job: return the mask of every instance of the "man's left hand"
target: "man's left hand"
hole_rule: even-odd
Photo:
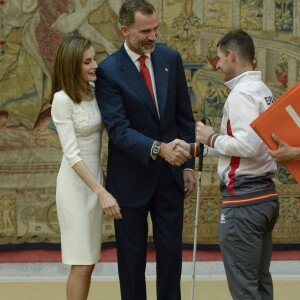
[[[212,134],[214,133],[214,131],[212,127],[206,125],[199,121],[196,125],[196,141],[199,143],[204,144],[206,145],[208,141],[208,137]]]

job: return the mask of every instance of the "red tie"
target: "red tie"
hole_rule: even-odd
[[[140,73],[146,84],[155,103],[155,98],[152,83],[150,73],[148,68],[145,63],[147,56],[143,55],[139,57],[140,63]]]

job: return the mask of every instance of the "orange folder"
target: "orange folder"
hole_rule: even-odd
[[[291,146],[300,147],[300,82],[298,82],[284,94],[264,112],[257,118],[250,125],[267,145],[271,150],[277,149],[278,145],[272,138],[272,133],[276,134],[278,137]],[[295,160],[285,164],[284,166],[300,185],[300,160]]]

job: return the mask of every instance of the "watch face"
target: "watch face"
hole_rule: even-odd
[[[154,144],[153,153],[157,155],[159,153],[160,149],[160,142],[159,144],[158,142]]]

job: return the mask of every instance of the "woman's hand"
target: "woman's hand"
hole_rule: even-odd
[[[104,211],[104,213],[113,219],[121,219],[122,217],[120,210],[121,210],[116,200],[108,191],[104,190],[99,197],[100,199],[100,201]]]

